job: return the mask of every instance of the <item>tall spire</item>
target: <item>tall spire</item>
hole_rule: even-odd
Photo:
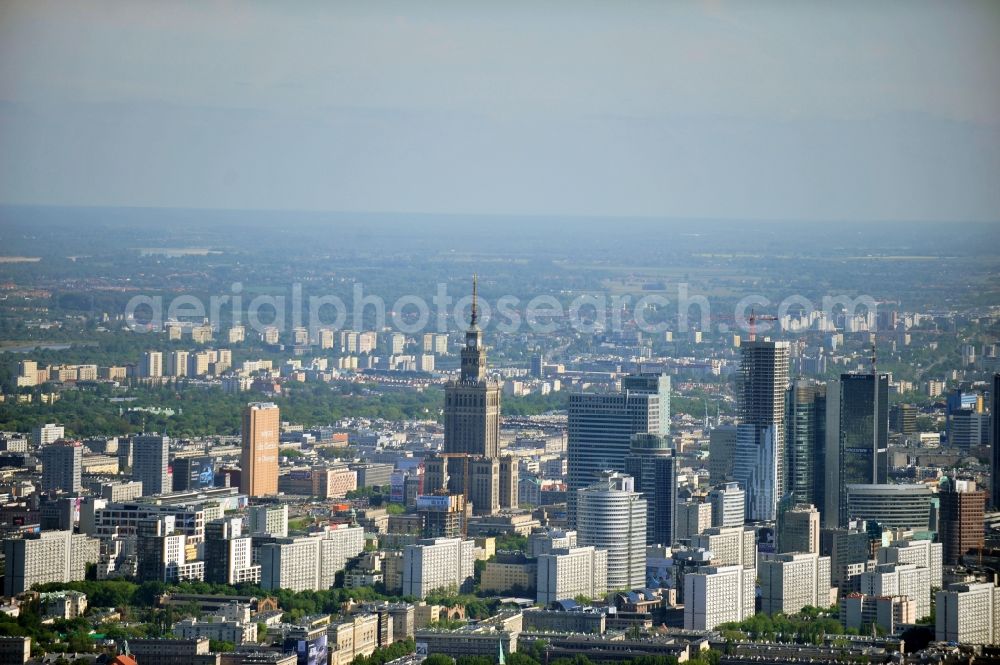
[[[477,324],[478,315],[477,292],[477,274],[474,272],[473,279],[473,284],[472,299],[471,312],[470,327],[475,327]]]

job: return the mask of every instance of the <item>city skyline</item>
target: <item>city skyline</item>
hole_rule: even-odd
[[[529,3],[302,1],[6,0],[0,4],[0,663],[26,665],[709,665],[976,664],[1000,653],[1000,55],[1000,5],[990,0],[888,0],[878,3],[554,0]]]

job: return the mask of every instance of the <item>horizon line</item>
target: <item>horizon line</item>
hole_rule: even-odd
[[[33,203],[0,201],[0,208],[94,209],[156,211],[174,211],[235,213],[285,213],[298,214],[357,215],[375,217],[406,216],[457,218],[469,217],[519,219],[530,219],[545,218],[549,219],[608,220],[625,220],[639,222],[742,222],[786,224],[790,223],[823,224],[916,224],[922,225],[943,224],[986,225],[1000,224],[1000,217],[994,220],[944,219],[896,219],[880,218],[858,219],[770,217],[744,217],[740,218],[701,216],[664,216],[624,214],[527,213],[456,212],[393,211],[389,210],[374,211],[303,208],[250,208],[226,207],[90,204]]]

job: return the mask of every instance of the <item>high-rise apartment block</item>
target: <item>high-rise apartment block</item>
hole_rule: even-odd
[[[936,591],[935,606],[935,640],[966,645],[993,645],[1000,644],[1000,587],[989,583],[961,583],[949,585],[945,590]]]
[[[164,515],[139,520],[137,528],[137,579],[142,582],[161,582],[202,581],[204,577],[204,562],[194,558],[196,553],[193,542],[190,548],[186,535],[176,529],[176,516]]]
[[[77,441],[60,441],[43,447],[41,452],[42,464],[42,491],[47,492],[60,491],[70,493],[79,493],[82,489],[82,444]]]
[[[580,596],[597,599],[602,598],[608,591],[607,581],[608,557],[607,551],[587,546],[552,550],[538,556],[537,567],[537,603],[546,608],[555,601],[573,599]]]
[[[740,526],[744,525],[745,505],[745,493],[740,487],[738,483],[730,482],[716,487],[709,492],[707,503],[711,506],[712,519],[711,527],[729,527]]]
[[[50,423],[32,428],[32,443],[37,447],[42,447],[56,442],[65,437],[65,430],[63,426]]]
[[[528,543],[527,556],[535,558],[557,550],[577,547],[577,532],[550,528],[548,529],[536,529],[528,536]]]
[[[812,504],[798,504],[780,513],[777,530],[777,543],[778,551],[782,553],[800,552],[819,553],[820,549],[820,513]]]
[[[878,564],[911,564],[928,569],[929,573],[930,585],[934,588],[941,589],[943,585],[943,543],[926,540],[893,540],[890,545],[879,548],[876,555]]]
[[[931,614],[931,589],[929,569],[913,564],[890,564],[877,564],[874,568],[857,575],[859,590],[862,594],[873,596],[905,596],[915,601],[915,609],[918,620]]]
[[[173,377],[183,377],[187,375],[188,371],[188,352],[184,350],[174,350],[167,355],[166,374]]]
[[[5,568],[3,595],[14,596],[29,590],[35,585],[56,582],[80,581],[85,579],[87,565],[98,561],[100,541],[83,534],[75,534],[68,530],[58,531],[45,531],[20,538],[7,539],[3,541]]]
[[[712,508],[710,503],[693,500],[678,503],[677,511],[676,536],[677,541],[687,540],[712,526]]]
[[[248,528],[251,535],[260,536],[269,536],[283,538],[288,536],[288,504],[275,505],[268,504],[262,505],[250,506],[248,510]]]
[[[756,534],[753,527],[713,527],[706,529],[700,534],[692,537],[691,542],[691,547],[704,549],[711,552],[713,565],[723,566],[740,565],[749,568],[756,568]]]
[[[404,549],[402,580],[403,587],[402,594],[422,599],[430,592],[436,590],[468,591],[472,583],[474,571],[474,541],[455,538],[425,539]]]
[[[261,576],[261,565],[252,563],[252,539],[248,534],[244,535],[242,529],[242,521],[238,516],[209,522],[205,527],[206,535],[204,546],[204,559],[205,563],[204,576],[206,582],[232,585],[246,583],[259,584]]]
[[[719,624],[742,621],[754,615],[754,605],[756,569],[735,565],[730,566],[710,566],[684,575],[684,630],[714,630]]]
[[[151,496],[170,493],[172,489],[169,461],[169,446],[170,440],[167,436],[151,434],[144,434],[133,437],[132,442],[132,478],[142,483],[144,495]]]
[[[448,335],[437,333],[425,333],[422,338],[422,348],[425,353],[429,353],[437,355],[446,355],[448,352]]]
[[[282,538],[264,544],[259,548],[258,561],[261,566],[261,587],[267,589],[288,588],[296,591],[329,589],[333,586],[337,573],[345,569],[347,560],[361,553],[364,548],[364,534],[361,526],[338,525],[302,538]]]
[[[261,568],[261,587],[265,589],[287,589],[297,592],[311,590],[319,590],[319,572],[318,568],[320,554],[318,538],[300,537],[280,539],[276,542],[265,543],[260,548],[258,558]]]
[[[17,387],[33,387],[39,384],[39,375],[37,362],[32,360],[22,360],[18,362],[18,373],[16,383]]]
[[[821,556],[817,553],[793,553],[769,554],[762,555],[758,571],[762,599],[761,612],[768,614],[780,613],[791,614],[799,612],[806,606],[819,607],[829,607],[833,602],[830,577],[830,558]]]
[[[143,355],[140,371],[142,377],[147,378],[159,378],[163,376],[163,354],[159,351],[146,351]]]

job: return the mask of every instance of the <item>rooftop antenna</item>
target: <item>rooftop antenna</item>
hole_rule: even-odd
[[[473,286],[472,299],[471,312],[470,327],[476,327],[478,318],[477,287],[477,274],[474,272],[473,279]]]

